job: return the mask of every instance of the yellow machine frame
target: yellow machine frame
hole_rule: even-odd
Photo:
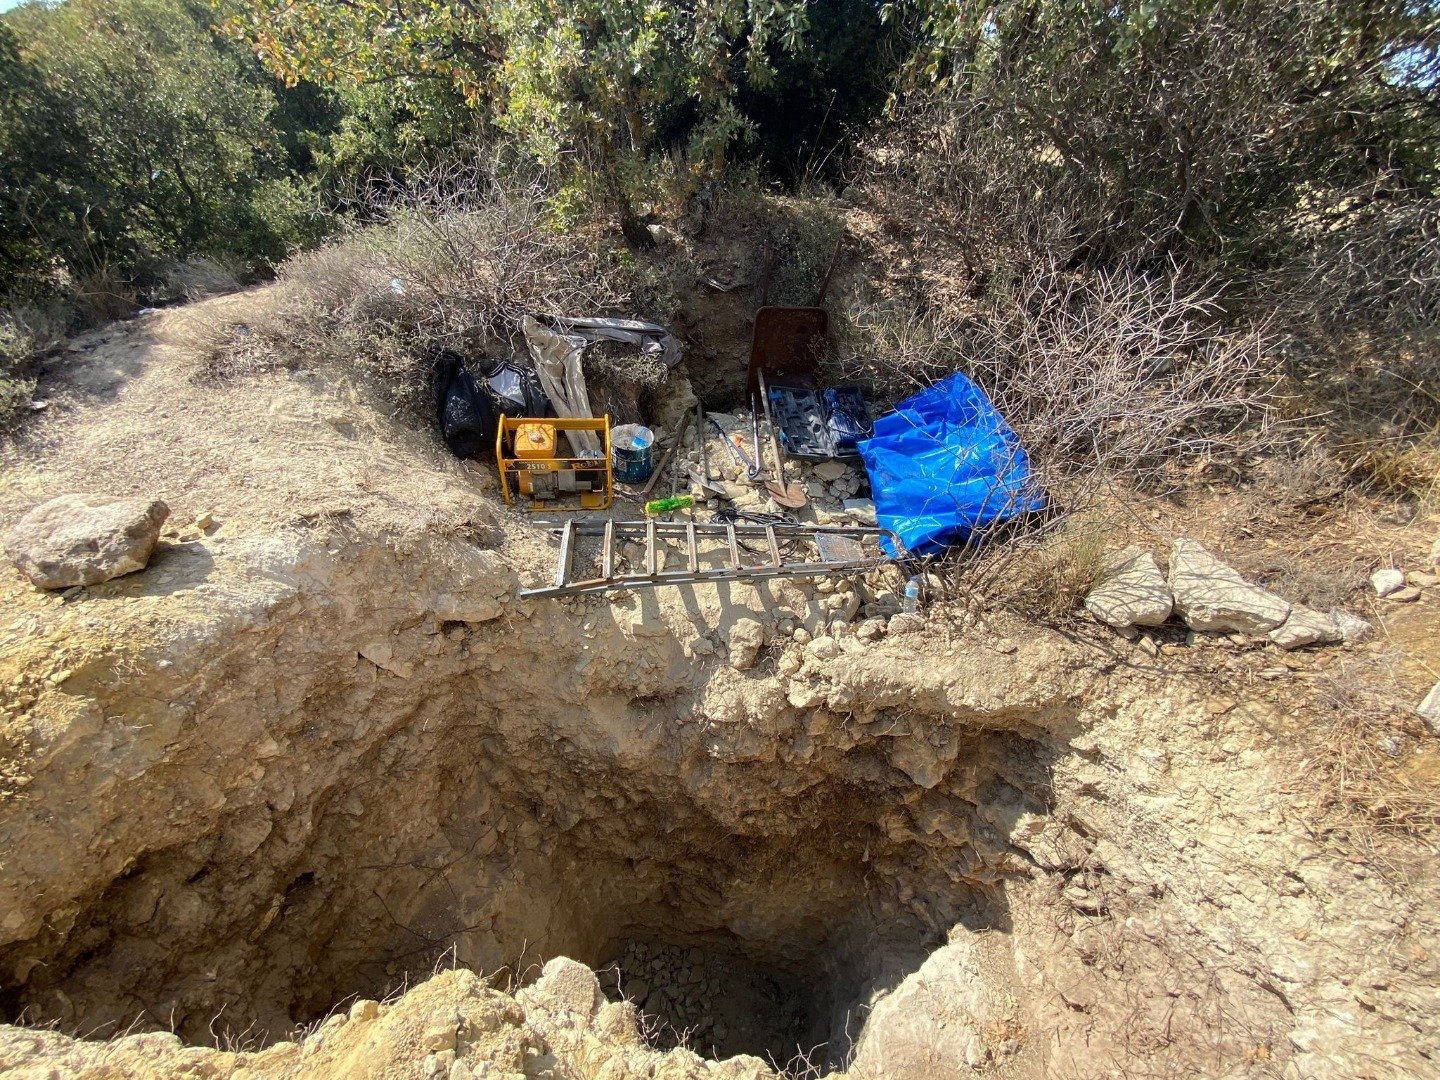
[[[527,511],[608,509],[613,503],[613,468],[609,415],[601,418],[541,418],[501,417],[496,442],[496,456],[503,498],[507,504],[514,504],[516,495],[528,501]],[[557,490],[561,474],[582,473],[603,475],[603,489],[599,491],[567,492],[560,490],[555,498],[538,498],[532,493],[535,477],[520,474],[556,474]],[[567,431],[592,432],[600,435],[603,447],[603,460],[557,456],[559,434]],[[515,446],[515,435],[523,427],[549,432],[548,456],[537,456],[535,451],[525,452]],[[561,505],[564,501],[558,494],[568,495],[576,500],[576,505]]]

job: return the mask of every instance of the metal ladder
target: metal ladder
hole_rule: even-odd
[[[896,542],[894,534],[883,528],[688,522],[567,520],[561,529],[556,572],[552,585],[519,591],[519,598],[529,599],[721,581],[821,575],[869,570],[890,560],[878,543],[886,535]],[[599,537],[599,576],[576,580],[573,576],[577,550],[584,539]],[[638,572],[617,572],[617,544],[643,543],[643,564]],[[660,544],[677,540],[685,557],[685,569],[661,570]],[[702,560],[721,564],[702,568]],[[702,553],[702,542],[710,549]]]

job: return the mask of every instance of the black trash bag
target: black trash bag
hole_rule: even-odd
[[[494,361],[484,375],[485,383],[499,412],[508,417],[545,417],[554,415],[553,406],[545,392],[536,372],[532,369],[507,360]]]
[[[481,388],[468,370],[463,357],[450,351],[442,351],[436,357],[436,377],[437,417],[444,442],[453,454],[462,460],[473,458],[494,447],[500,413],[489,387]]]

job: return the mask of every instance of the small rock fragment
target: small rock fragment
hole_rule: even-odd
[[[1336,609],[1330,613],[1343,641],[1350,644],[1357,644],[1362,643],[1372,637],[1374,632],[1374,627],[1369,621],[1361,617],[1342,610]]]
[[[874,641],[884,636],[886,629],[886,624],[884,620],[879,618],[870,618],[860,623],[856,630],[856,637],[864,641]]]
[[[875,503],[869,499],[854,499],[848,498],[841,501],[846,515],[861,524],[873,527],[877,525],[877,513]]]
[[[1332,617],[1324,613],[1298,605],[1293,608],[1285,623],[1269,632],[1269,639],[1283,649],[1290,650],[1313,644],[1328,644],[1342,640],[1341,630]]]
[[[1440,584],[1440,577],[1433,573],[1421,571],[1412,571],[1405,576],[1407,585],[1418,588],[1430,588]]]
[[[844,463],[833,460],[818,462],[813,471],[818,478],[828,483],[840,480],[848,474],[849,468]]]
[[[1417,707],[1417,712],[1426,723],[1432,734],[1440,736],[1440,682],[1437,682]]]
[[[729,629],[728,640],[730,653],[729,660],[731,667],[738,671],[746,671],[753,667],[765,642],[764,626],[756,620],[748,617],[735,620]]]
[[[354,1003],[349,1012],[349,1017],[352,1022],[360,1022],[372,1020],[378,1017],[380,1013],[380,1004],[374,1000],[362,999]]]
[[[1401,570],[1390,568],[1383,568],[1374,572],[1371,576],[1370,581],[1377,595],[1381,597],[1387,597],[1405,587],[1405,575]]]
[[[1386,599],[1392,602],[1403,603],[1411,603],[1420,599],[1423,593],[1421,589],[1407,586],[1384,595]]]
[[[831,637],[818,637],[809,643],[805,650],[807,658],[819,661],[829,660],[839,656],[842,651],[840,644]]]
[[[888,633],[894,635],[918,632],[924,627],[924,619],[917,614],[901,612],[890,617],[888,624]]]

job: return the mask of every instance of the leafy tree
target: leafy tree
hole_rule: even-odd
[[[1326,214],[1334,198],[1371,200],[1434,190],[1440,141],[1440,5],[1431,0],[905,0],[886,7],[886,16],[903,24],[916,38],[908,85],[939,87],[954,103],[961,138],[989,129],[992,144],[1042,167],[1052,177],[1046,186],[1083,205],[1085,258],[1101,262],[1131,256],[1160,260],[1187,253],[1220,258],[1255,258],[1276,233],[1276,217],[1306,206],[1312,214]]]
[[[274,258],[307,236],[304,216],[306,197],[296,169],[315,148],[275,128],[278,101],[274,82],[245,51],[212,33],[210,8],[190,0],[69,0],[57,5],[26,4],[0,21],[0,82],[7,97],[0,133],[4,142],[6,187],[0,229],[7,260],[25,259],[31,281],[47,277],[52,288],[56,266],[82,276],[103,268],[133,280],[156,258],[226,251],[249,257]],[[296,90],[288,104],[304,112]]]
[[[302,78],[360,84],[395,81],[411,92],[425,82],[445,82],[542,162],[566,164],[613,176],[625,158],[644,158],[653,148],[656,133],[679,105],[694,105],[689,144],[694,158],[714,171],[722,167],[726,150],[747,124],[733,102],[739,78],[763,82],[771,75],[771,47],[796,48],[806,24],[804,0],[716,0],[678,4],[647,0],[502,0],[482,5],[466,0],[410,0],[338,5],[321,0],[251,0],[226,26],[251,42],[272,70],[291,83]]]

